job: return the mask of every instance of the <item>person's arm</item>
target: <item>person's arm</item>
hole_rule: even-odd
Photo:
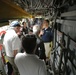
[[[13,53],[14,51],[13,55],[14,53],[14,58],[18,52],[18,50],[14,50]]]
[[[53,30],[51,28],[50,33],[51,41],[53,41]]]
[[[43,35],[44,33],[44,31],[42,29],[39,34],[39,37]]]
[[[13,56],[15,57],[17,53],[18,53],[21,46],[21,44],[20,40],[18,36],[14,37],[14,39],[12,40],[12,44]]]

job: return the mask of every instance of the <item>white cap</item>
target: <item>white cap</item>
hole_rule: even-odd
[[[20,23],[17,21],[12,21],[14,22],[10,23],[10,26],[13,27],[20,26]]]

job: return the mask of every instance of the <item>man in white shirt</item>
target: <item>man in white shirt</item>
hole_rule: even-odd
[[[14,58],[17,53],[18,52],[21,46],[21,42],[17,34],[20,31],[20,25],[18,21],[14,21],[10,24],[11,28],[7,30],[7,31],[4,37],[3,43],[5,50],[8,62],[12,65],[12,68],[13,68],[13,73],[14,73],[14,75],[18,75],[18,69],[16,67],[15,63],[14,63]],[[10,75],[10,74],[7,74]],[[9,72],[8,73],[9,73]]]
[[[46,60],[45,49],[43,40],[39,37],[40,29],[41,31],[40,25],[34,25],[33,28],[33,35],[34,33],[37,39],[37,47],[35,53],[35,54],[39,56],[40,59],[45,60],[46,63]]]
[[[46,75],[46,67],[44,61],[43,61],[38,58],[39,57],[34,54],[35,53],[36,45],[36,39],[35,35],[31,34],[29,34],[25,35],[22,39],[22,45],[25,51],[24,53],[18,53],[15,58],[15,63],[18,68],[18,69],[20,73],[20,75]]]

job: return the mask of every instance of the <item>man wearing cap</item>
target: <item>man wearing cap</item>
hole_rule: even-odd
[[[7,59],[12,66],[14,75],[18,75],[18,71],[14,62],[14,59],[21,46],[21,42],[17,34],[20,30],[20,25],[18,21],[13,21],[10,25],[11,28],[7,30],[6,34],[5,34],[3,43],[4,45],[5,50],[7,58]],[[12,74],[7,74],[10,75]]]

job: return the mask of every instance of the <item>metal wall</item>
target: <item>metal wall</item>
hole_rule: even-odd
[[[76,5],[73,5],[68,7],[67,11],[64,11],[63,13],[61,13],[60,18],[57,19],[56,21],[56,26],[55,26],[56,32],[58,33],[56,35],[57,35],[57,37],[56,38],[58,39],[56,41],[58,41],[59,42],[59,40],[58,40],[60,37],[58,37],[58,36],[62,36],[62,34],[61,33],[64,33],[64,39],[66,44],[66,47],[68,47],[71,51],[72,60],[74,62],[74,65],[76,63]],[[68,61],[69,68],[68,68],[70,72],[69,73],[68,75],[76,75],[76,71],[75,68],[73,67],[73,65],[71,65],[71,63]],[[68,37],[69,37],[69,42],[68,42]],[[59,32],[61,32],[59,33]],[[73,59],[73,58],[75,58]],[[58,49],[59,50],[59,49]],[[59,51],[58,52],[59,52]],[[75,65],[76,66],[76,65]]]

